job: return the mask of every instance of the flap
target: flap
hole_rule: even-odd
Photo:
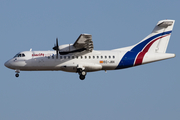
[[[75,48],[85,48],[87,51],[92,52],[92,51],[94,47],[93,46],[92,35],[88,34],[81,34],[73,45]]]

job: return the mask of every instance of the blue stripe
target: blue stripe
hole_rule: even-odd
[[[165,34],[169,34],[173,31],[170,31],[166,32],[160,33],[151,37],[146,40],[145,40],[137,45],[133,48],[130,50],[133,51],[139,52],[142,51],[143,48],[152,40],[160,36],[167,35]]]
[[[140,43],[133,48],[125,54],[119,63],[119,64],[116,68],[116,69],[120,69],[130,67],[132,67],[134,63],[136,57],[139,52],[142,51],[145,46],[150,42],[156,38],[160,36],[167,35],[165,34],[169,34],[173,31],[170,31],[166,32],[160,33],[149,38]]]
[[[119,65],[115,68],[118,69],[125,68],[133,66],[134,62],[135,59],[137,54],[139,53],[137,52],[128,51],[123,57],[120,62]]]

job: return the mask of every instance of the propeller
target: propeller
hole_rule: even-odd
[[[53,49],[56,50],[56,59],[58,59],[58,56],[59,52],[58,54],[59,50],[58,39],[57,37],[56,40],[56,45],[54,45]]]

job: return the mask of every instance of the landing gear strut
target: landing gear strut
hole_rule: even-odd
[[[20,70],[15,70],[15,74],[16,72],[15,77],[19,77]]]
[[[79,74],[79,78],[82,80],[84,80],[87,73],[83,70],[82,69],[78,69],[77,71]]]

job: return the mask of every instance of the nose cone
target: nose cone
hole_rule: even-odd
[[[12,58],[14,59],[11,59],[4,63],[4,64],[7,68],[14,69],[23,69],[21,68],[25,67],[26,63],[24,60],[19,60]]]
[[[10,63],[11,62],[7,61],[3,64],[8,68],[10,68]]]

